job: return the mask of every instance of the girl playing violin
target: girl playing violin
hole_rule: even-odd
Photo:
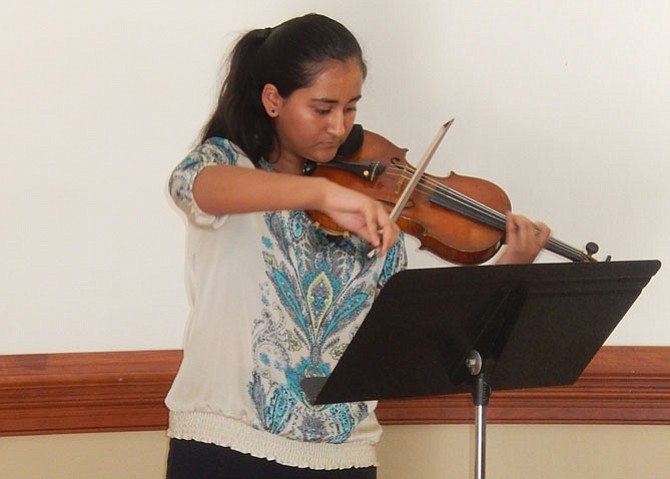
[[[270,28],[253,30],[242,36],[233,50],[216,109],[204,129],[199,144],[172,173],[169,186],[172,198],[187,216],[186,272],[191,309],[185,338],[183,362],[165,402],[170,410],[167,478],[376,478],[375,445],[381,435],[371,402],[310,406],[299,384],[304,377],[329,375],[387,280],[407,265],[403,237],[383,206],[371,198],[325,179],[301,176],[304,161],[329,162],[352,129],[367,69],[358,42],[343,25],[325,16],[309,14]],[[531,262],[549,239],[548,227],[515,215],[508,215],[507,244],[500,263]],[[320,210],[353,235],[335,243],[309,220],[304,210]],[[378,248],[378,255],[369,258],[370,245]]]

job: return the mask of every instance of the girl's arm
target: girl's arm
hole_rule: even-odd
[[[198,173],[193,184],[193,196],[201,211],[217,216],[258,211],[287,210],[302,209],[320,211],[332,218],[343,229],[362,237],[375,247],[380,247],[380,253],[384,255],[395,242],[399,231],[397,225],[391,221],[385,208],[378,202],[368,196],[337,184],[326,179],[270,172],[227,165],[216,165],[207,167]]]

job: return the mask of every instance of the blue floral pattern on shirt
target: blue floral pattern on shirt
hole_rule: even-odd
[[[363,320],[379,290],[392,274],[404,267],[406,261],[401,240],[387,255],[381,269],[377,259],[367,258],[368,244],[355,237],[334,242],[312,224],[303,211],[265,213],[269,235],[263,239],[265,249],[264,256],[267,269],[267,281],[262,285],[263,315],[255,321],[253,350],[254,370],[249,392],[258,412],[255,427],[294,439],[306,441],[340,443],[346,441],[354,428],[370,414],[365,402],[317,406],[309,405],[300,385],[302,378],[329,375]]]

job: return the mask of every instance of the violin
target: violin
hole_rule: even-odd
[[[439,177],[417,171],[406,159],[407,149],[399,147],[379,134],[364,129],[356,124],[350,136],[341,148],[333,161],[326,163],[306,162],[302,174],[326,178],[374,198],[392,210],[400,200],[404,203],[395,220],[400,229],[420,241],[420,249],[427,250],[447,261],[459,264],[481,264],[492,258],[503,245],[506,225],[506,212],[511,210],[510,200],[501,188],[487,180],[451,173],[446,177]],[[597,244],[588,242],[585,253],[550,236],[546,249],[574,262],[596,262],[593,256],[598,250]],[[307,211],[309,218],[330,235],[346,234],[330,217],[318,211]],[[406,189],[412,183],[408,198],[401,199]]]

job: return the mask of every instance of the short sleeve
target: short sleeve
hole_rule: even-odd
[[[172,172],[168,186],[170,195],[175,203],[186,215],[188,220],[199,226],[218,228],[225,220],[227,216],[214,216],[201,210],[194,199],[192,190],[195,179],[200,172],[208,166],[225,164],[236,165],[239,154],[229,141],[219,138],[211,138],[195,148]]]

